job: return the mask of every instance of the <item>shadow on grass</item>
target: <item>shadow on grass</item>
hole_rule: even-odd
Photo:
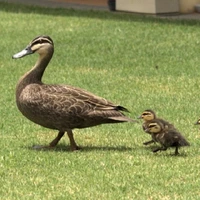
[[[179,154],[177,155],[175,155],[174,148],[170,148],[165,151],[163,151],[153,152],[154,149],[160,146],[155,144],[154,145],[144,146],[143,149],[147,151],[152,152],[152,155],[160,157],[187,157],[187,153],[183,150],[181,150],[183,151],[179,150]],[[139,148],[142,149],[142,146]]]
[[[113,12],[104,11],[92,10],[79,10],[63,8],[47,8],[36,6],[23,5],[14,3],[10,3],[0,2],[0,11],[8,12],[13,13],[26,13],[48,15],[58,16],[73,17],[73,16],[77,17],[94,18],[106,20],[127,21],[135,21],[143,23],[163,23],[179,25],[196,25],[200,23],[198,20],[188,20],[180,19],[176,20],[176,19],[163,18],[138,14],[129,13]]]
[[[35,149],[34,146],[28,147],[24,147],[24,146],[21,148],[26,148],[33,151],[41,151],[45,152],[49,151],[56,152],[64,152],[75,153],[94,152],[92,151],[101,152],[111,152],[109,151],[118,152],[130,152],[135,151],[139,149],[143,150],[145,152],[151,152],[153,156],[166,158],[167,157],[183,158],[188,157],[188,155],[185,151],[181,152],[177,155],[174,154],[174,151],[170,150],[166,151],[161,151],[154,153],[151,151],[156,147],[155,145],[146,147],[138,146],[133,147],[121,146],[115,146],[117,147],[109,146],[88,146],[80,147],[80,150],[75,151],[71,151],[70,147],[69,145],[65,145],[62,144],[58,145],[54,148],[47,148],[39,149]],[[149,154],[150,153],[146,154],[149,155]]]
[[[164,152],[166,153],[161,152],[157,152],[152,154],[158,157],[170,157],[181,158],[188,157],[187,153],[183,152],[184,153],[181,152],[177,155],[176,155],[172,152]]]
[[[165,151],[161,151],[155,152],[152,151],[156,148],[154,147],[155,148],[151,148],[152,154],[159,157],[187,157],[187,153],[183,151],[181,152],[179,149],[179,154],[175,155],[175,149],[174,148],[170,148]]]
[[[71,151],[70,146],[66,145],[65,145],[59,144],[61,145],[58,145],[54,148],[46,148],[38,149],[33,147],[35,146],[27,147],[24,148],[28,148],[29,150],[38,151],[46,151],[63,152],[83,152],[100,151],[116,151],[120,152],[133,151],[135,148],[123,146],[111,147],[113,146],[83,146],[85,147],[80,146],[80,150],[75,151]]]

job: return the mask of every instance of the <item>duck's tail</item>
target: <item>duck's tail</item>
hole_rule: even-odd
[[[115,121],[117,122],[115,123],[124,122],[134,122],[138,123],[138,121],[136,120],[134,120],[126,116],[122,113],[118,116],[113,116],[108,118],[111,119]],[[115,109],[116,111],[129,112],[130,114],[129,110],[122,106],[119,105],[115,107]]]
[[[122,106],[119,105],[114,108],[119,111],[129,112],[130,114],[129,110]]]

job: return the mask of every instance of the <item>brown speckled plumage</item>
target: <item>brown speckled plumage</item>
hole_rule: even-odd
[[[170,147],[174,147],[175,149],[175,155],[179,154],[178,149],[179,147],[184,146],[190,146],[189,142],[184,138],[180,132],[174,129],[170,129],[166,128],[164,123],[162,123],[162,121],[155,119],[154,120],[150,120],[152,121],[148,124],[146,131],[150,132],[152,136],[153,140],[161,144],[161,147],[159,147],[153,150],[154,153],[158,151],[164,151],[168,149]]]
[[[19,58],[36,52],[39,54],[39,58],[34,67],[21,78],[16,88],[16,99],[17,105],[22,114],[30,120],[38,124],[47,128],[54,129],[59,131],[58,135],[50,144],[52,147],[56,145],[65,132],[68,134],[72,150],[77,150],[78,148],[74,140],[72,130],[75,128],[84,128],[107,123],[116,123],[134,121],[124,115],[121,111],[127,111],[127,109],[121,106],[117,106],[103,98],[97,96],[82,89],[66,85],[48,85],[41,82],[44,71],[52,57],[54,50],[52,39],[48,36],[39,36],[34,39],[26,48],[17,54],[14,55],[13,58]]]
[[[143,121],[142,128],[146,133],[151,134],[150,132],[146,131],[150,122],[155,119],[159,121],[163,124],[165,128],[170,129],[176,130],[175,129],[174,125],[167,121],[163,119],[159,118],[158,119],[154,111],[150,109],[146,109],[148,110],[144,110],[142,114],[137,118],[142,119],[143,119],[144,123]],[[142,143],[145,145],[151,144],[151,143],[155,142],[152,137],[152,140]]]

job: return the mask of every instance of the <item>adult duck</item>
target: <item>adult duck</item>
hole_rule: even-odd
[[[16,102],[18,108],[24,116],[33,122],[47,128],[58,130],[58,136],[50,143],[48,147],[55,147],[64,134],[66,132],[67,132],[72,150],[78,150],[79,148],[74,139],[72,130],[76,128],[86,128],[102,124],[113,123],[129,122],[133,120],[125,116],[121,111],[129,111],[120,105],[116,105],[83,89],[67,85],[46,84],[42,82],[42,77],[44,72],[54,53],[54,47],[53,40],[48,36],[38,36],[32,40],[26,48],[13,56],[14,59],[23,57],[30,54],[37,53],[39,54],[39,58],[33,68],[24,75],[19,81],[16,88]]]

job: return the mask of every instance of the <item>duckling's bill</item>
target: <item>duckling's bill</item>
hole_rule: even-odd
[[[196,125],[200,125],[200,119],[199,119],[193,124]]]

